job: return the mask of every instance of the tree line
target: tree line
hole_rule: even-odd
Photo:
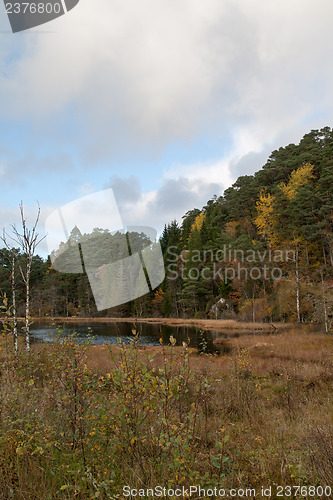
[[[166,256],[166,267],[176,279],[170,280],[166,279],[161,290],[162,297],[161,308],[163,314],[203,317],[237,318],[256,321],[308,321],[323,322],[328,332],[333,303],[332,297],[333,241],[333,131],[328,127],[307,133],[298,145],[291,144],[272,153],[264,166],[252,176],[242,176],[219,197],[213,197],[203,208],[189,211],[184,217],[181,226],[174,221],[165,227],[161,240]],[[224,248],[224,258],[218,258]],[[167,249],[173,247],[172,256]],[[178,255],[176,263],[174,253]]]
[[[319,130],[314,130],[304,136],[298,145],[292,144],[272,152],[265,165],[253,175],[242,176],[220,196],[214,196],[203,208],[195,208],[187,212],[180,223],[173,221],[166,224],[160,239],[167,276],[159,288],[138,299],[105,311],[97,311],[86,273],[62,273],[53,269],[50,258],[44,259],[37,255],[32,256],[30,266],[29,315],[34,316],[158,316],[212,318],[232,318],[250,321],[298,321],[322,323],[328,333],[333,309],[333,228],[333,131],[329,126]],[[26,284],[19,268],[26,267],[30,256],[21,244],[14,251],[5,246],[0,252],[0,293],[12,301],[12,279],[15,278],[17,315],[24,316],[26,311]],[[119,245],[113,246],[122,253],[124,242],[119,235]],[[78,238],[75,227],[70,237]],[[138,248],[148,242],[138,240]],[[13,270],[13,251],[17,265]],[[98,235],[107,243],[107,235]]]

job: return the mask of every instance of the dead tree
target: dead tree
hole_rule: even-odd
[[[27,352],[30,352],[30,281],[32,262],[37,247],[45,237],[39,238],[39,233],[36,231],[40,216],[40,209],[39,204],[37,214],[33,225],[30,229],[27,224],[27,220],[24,213],[24,208],[22,202],[19,204],[21,219],[21,230],[18,229],[15,224],[11,226],[13,235],[9,238],[16,242],[19,246],[25,259],[24,265],[17,257],[16,259],[17,265],[25,286],[26,303],[25,310],[25,332],[26,348]],[[14,274],[15,266],[15,261],[16,253],[12,251],[13,258],[12,265],[12,271]],[[3,239],[8,249],[9,247],[8,242],[6,237],[6,233],[4,233]],[[15,305],[15,283],[14,286],[13,299]],[[16,306],[15,309],[15,316],[16,314]]]

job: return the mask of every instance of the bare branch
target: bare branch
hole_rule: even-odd
[[[26,303],[25,322],[26,344],[27,351],[30,352],[30,333],[29,324],[30,302],[30,277],[33,258],[36,248],[45,237],[46,236],[40,238],[37,229],[40,217],[40,208],[39,203],[37,214],[33,225],[30,229],[27,224],[27,220],[24,213],[24,207],[22,201],[19,206],[20,210],[22,230],[20,233],[15,224],[12,225],[13,235],[9,237],[18,244],[26,259],[24,269],[18,257],[8,243],[7,239],[7,235],[5,231],[3,231],[3,236],[1,239],[16,258],[18,263],[18,267],[26,288]]]

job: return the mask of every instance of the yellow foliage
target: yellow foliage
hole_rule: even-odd
[[[153,300],[153,304],[156,306],[161,306],[163,302],[164,296],[164,292],[160,287],[157,291],[156,289],[155,295]]]
[[[292,172],[289,181],[287,185],[285,183],[281,183],[279,187],[283,192],[289,200],[290,200],[296,196],[298,190],[314,178],[313,171],[314,165],[308,163],[303,166]]]
[[[266,297],[261,297],[263,298],[258,298],[253,300],[249,299],[245,300],[239,309],[240,316],[245,320],[250,321],[254,319],[257,321],[263,321],[271,316],[272,312],[272,307],[269,305]]]
[[[259,199],[256,204],[257,210],[257,217],[254,221],[259,233],[266,237],[272,245],[277,244],[278,242],[278,235],[275,229],[279,214],[275,204],[275,197],[269,193],[268,194],[264,188],[259,195]],[[314,166],[308,163],[293,171],[292,172],[288,184],[282,183],[278,185],[288,199],[289,200],[293,199],[296,195],[299,189],[313,179],[313,170]]]
[[[206,215],[202,213],[198,214],[193,223],[191,227],[191,233],[195,230],[200,231],[202,227],[204,221],[206,217]]]
[[[259,195],[259,199],[256,203],[257,211],[257,216],[255,220],[255,224],[257,227],[259,233],[268,238],[271,243],[274,243],[276,239],[274,228],[276,222],[276,218],[277,214],[274,211],[274,204],[275,198],[271,194],[266,192],[265,190],[261,190]]]

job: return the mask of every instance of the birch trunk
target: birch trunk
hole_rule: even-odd
[[[17,326],[16,305],[16,299],[15,278],[15,258],[13,254],[12,256],[12,274],[11,278],[12,296],[12,303],[13,325],[13,331],[14,345],[15,355],[19,354],[18,353],[18,341]]]
[[[27,352],[30,352],[30,327],[29,323],[30,303],[30,278],[31,266],[31,262],[30,258],[28,258],[26,276],[26,299],[25,320],[25,332],[26,348]]]
[[[299,268],[299,253],[298,246],[296,246],[295,263],[296,286],[296,301],[297,319],[298,324],[300,321],[300,287]]]
[[[12,226],[14,237],[11,238],[18,243],[22,251],[22,255],[26,257],[26,263],[24,269],[18,259],[18,267],[24,283],[25,285],[26,297],[25,320],[25,331],[26,349],[29,354],[30,350],[30,327],[29,323],[30,307],[30,279],[32,263],[36,248],[45,236],[39,239],[39,236],[37,232],[37,227],[40,215],[40,210],[39,206],[35,221],[31,229],[27,226],[27,222],[24,213],[23,205],[21,202],[20,207],[22,229],[21,233],[14,224]],[[13,254],[13,259],[18,257]],[[6,243],[6,238],[2,238]],[[7,242],[6,245],[8,247]]]

